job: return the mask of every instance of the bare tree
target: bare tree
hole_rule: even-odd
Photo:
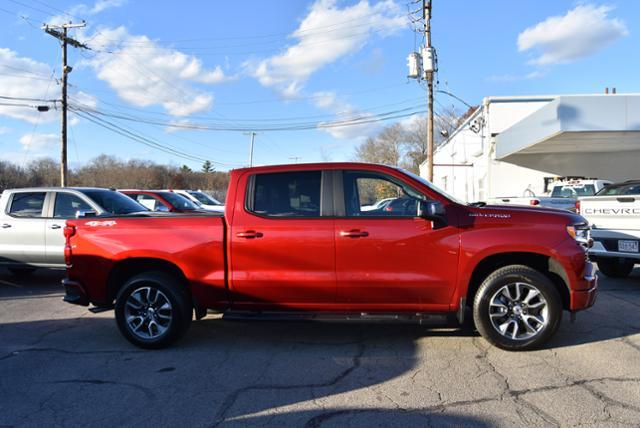
[[[426,160],[427,156],[426,148],[427,144],[427,124],[426,117],[418,117],[407,125],[398,123],[384,128],[377,136],[369,138],[356,149],[355,158],[360,161],[403,167],[417,173],[420,165]],[[434,123],[435,129],[434,135],[436,147],[442,143],[456,128],[459,122],[459,115],[456,109],[452,106],[444,109],[435,116]]]

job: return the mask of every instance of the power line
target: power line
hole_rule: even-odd
[[[307,130],[319,128],[332,128],[336,127],[357,125],[363,123],[371,123],[377,121],[384,121],[400,117],[406,117],[417,113],[417,112],[402,114],[420,107],[414,106],[382,113],[375,115],[363,115],[345,120],[329,122],[305,122],[290,124],[273,124],[270,126],[252,127],[244,126],[230,126],[227,124],[218,124],[178,123],[154,120],[145,118],[119,115],[108,113],[95,109],[90,110],[73,105],[69,107],[77,111],[89,112],[102,116],[141,123],[177,128],[214,131],[258,131],[262,132],[271,131],[294,131]]]
[[[101,118],[89,112],[84,112],[73,110],[74,114],[87,120],[95,124],[118,134],[124,137],[174,156],[193,161],[202,162],[210,159],[205,158],[198,155],[194,155],[177,149],[165,143],[161,143],[151,138],[143,136],[140,132],[109,121]],[[225,166],[240,166],[240,164],[235,164],[212,161],[210,162]]]
[[[30,101],[47,102],[54,103],[60,100],[51,99],[31,98],[18,97],[4,96],[0,96],[0,99],[14,100],[25,101]]]

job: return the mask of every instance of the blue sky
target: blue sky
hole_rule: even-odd
[[[59,109],[40,114],[32,107],[1,104],[43,104],[22,98],[53,99],[60,97],[60,49],[56,40],[39,29],[42,24],[84,19],[88,27],[69,32],[93,50],[69,49],[71,102],[78,113],[70,113],[69,160],[74,167],[102,153],[199,168],[205,158],[211,160],[220,171],[248,163],[249,130],[257,129],[254,164],[287,163],[298,157],[302,162],[352,160],[354,148],[385,125],[400,121],[408,127],[415,116],[379,122],[380,115],[401,116],[425,109],[425,90],[407,77],[406,55],[422,42],[407,20],[409,1],[283,0],[233,2],[215,1],[90,0],[86,2],[46,0],[1,0],[0,5],[0,95],[17,99],[0,98],[0,147],[3,159],[22,164],[45,156],[57,158],[59,151]],[[585,2],[550,0],[491,1],[434,0],[432,27],[439,60],[439,88],[453,93],[472,104],[478,104],[484,96],[595,93],[614,86],[621,92],[638,92],[640,1]],[[437,110],[453,104],[461,110],[465,107],[443,94],[437,94]],[[365,122],[354,126],[336,126],[356,118]],[[95,121],[118,130],[119,134],[98,125]]]

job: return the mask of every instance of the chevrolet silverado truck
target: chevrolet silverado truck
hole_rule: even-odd
[[[623,278],[629,275],[636,264],[640,263],[640,180],[633,180],[614,184],[607,187],[594,196],[581,198],[576,205],[577,211],[591,222],[593,238],[593,245],[589,252],[592,259],[597,262],[599,270],[608,277]]]
[[[594,269],[586,256],[590,228],[583,218],[573,213],[539,208],[468,205],[457,201],[416,175],[393,167],[355,163],[328,163],[235,169],[231,172],[225,214],[184,215],[153,218],[70,219],[65,227],[67,276],[63,281],[66,302],[87,306],[92,303],[94,312],[114,308],[117,325],[125,338],[139,347],[160,348],[183,336],[195,315],[198,320],[211,311],[223,312],[223,317],[259,319],[350,320],[395,320],[428,323],[440,317],[464,322],[465,312],[471,312],[477,329],[491,343],[506,350],[526,350],[541,346],[554,334],[565,310],[575,312],[590,307],[596,299],[597,285]],[[362,210],[377,195],[379,200],[393,194],[414,203],[403,203],[393,210]]]

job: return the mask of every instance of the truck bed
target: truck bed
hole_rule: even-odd
[[[222,214],[214,213],[203,215],[172,215],[133,217],[115,217],[69,220],[66,225],[75,228],[75,233],[71,241],[71,250],[73,265],[67,270],[70,281],[92,278],[94,283],[100,287],[92,286],[85,290],[89,301],[109,305],[115,297],[113,290],[108,289],[113,279],[119,272],[129,269],[141,269],[158,260],[181,268],[186,281],[190,282],[194,298],[207,302],[227,300],[225,266],[225,220]]]

